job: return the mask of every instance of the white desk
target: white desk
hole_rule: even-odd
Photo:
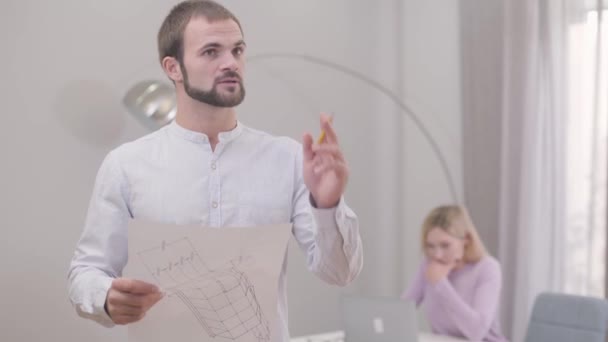
[[[336,331],[323,334],[306,336],[304,337],[298,337],[290,339],[290,342],[344,342],[344,332],[340,331]],[[419,332],[419,338],[418,342],[465,342],[467,341],[450,337],[437,335],[427,333]]]

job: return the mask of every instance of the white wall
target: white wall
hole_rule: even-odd
[[[403,122],[404,145],[403,176],[402,185],[404,200],[402,213],[403,247],[402,253],[404,288],[411,281],[419,265],[421,255],[420,244],[420,227],[425,216],[435,206],[462,200],[462,159],[460,65],[460,50],[458,2],[432,0],[430,1],[405,1],[403,11],[403,83],[403,96],[435,140],[443,154],[454,184],[456,195],[452,197],[447,181],[437,157],[424,137],[410,119]]]
[[[486,246],[492,255],[498,255],[499,195],[501,172],[500,158],[501,150],[503,54],[503,2],[499,0],[462,0],[460,4],[462,48],[463,127],[463,152],[464,186],[467,205]]]
[[[5,0],[0,5],[0,100],[4,107],[0,149],[2,157],[0,226],[4,229],[5,246],[0,252],[3,280],[0,286],[0,340],[15,341],[61,340],[66,341],[126,341],[124,328],[108,330],[77,317],[67,301],[66,270],[81,230],[95,174],[104,154],[117,145],[145,134],[146,130],[130,117],[119,102],[130,85],[143,78],[162,78],[156,59],[155,37],[158,26],[174,2],[66,0],[49,1]],[[290,322],[292,336],[339,328],[338,297],[344,292],[397,296],[410,279],[419,259],[418,232],[423,215],[433,206],[451,200],[436,157],[419,131],[389,97],[340,71],[297,59],[264,59],[249,62],[246,81],[248,96],[238,114],[246,124],[275,133],[299,138],[305,129],[318,133],[316,118],[319,110],[334,111],[341,141],[353,172],[346,199],[359,215],[365,247],[365,267],[359,280],[344,290],[324,285],[305,270],[302,254],[293,247],[290,253],[289,278]],[[460,79],[457,4],[444,1],[350,1],[346,0],[272,1],[230,1],[224,1],[243,21],[250,57],[266,53],[302,53],[330,61],[366,76],[405,98],[443,150],[456,183],[457,191],[461,193]]]

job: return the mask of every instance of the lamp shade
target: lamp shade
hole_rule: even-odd
[[[174,88],[165,83],[154,80],[146,80],[138,83],[131,87],[123,99],[125,105],[131,114],[135,116],[141,123],[151,129],[155,130],[169,123],[175,119],[176,113],[176,98]]]

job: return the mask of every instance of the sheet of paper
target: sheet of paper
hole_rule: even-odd
[[[129,225],[129,260],[122,276],[143,280],[158,285],[165,293],[164,298],[151,308],[142,320],[128,326],[129,342],[186,342],[221,341],[252,342],[273,341],[277,333],[277,303],[278,283],[291,231],[290,224],[241,228],[207,228],[196,225],[181,226],[132,220]]]

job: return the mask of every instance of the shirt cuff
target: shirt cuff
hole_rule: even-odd
[[[354,248],[353,243],[358,238],[358,230],[355,223],[357,218],[356,215],[346,204],[343,195],[336,206],[332,208],[315,208],[313,205],[311,210],[317,224],[317,229],[316,233],[319,237],[332,239],[340,236],[343,241],[343,249],[347,256],[347,257],[351,257],[354,252],[352,249]]]
[[[106,327],[113,327],[115,324],[106,312],[104,308],[108,292],[114,279],[109,277],[105,277],[98,280],[98,284],[95,284],[90,294],[90,301],[77,305],[78,314],[83,317],[91,319]]]

